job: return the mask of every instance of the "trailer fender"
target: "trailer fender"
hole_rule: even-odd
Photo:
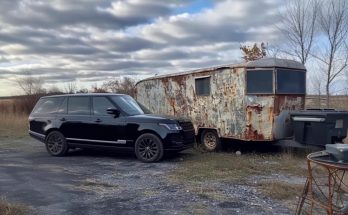
[[[282,111],[275,119],[274,121],[273,134],[274,139],[277,140],[285,139],[293,136],[293,128],[292,123],[290,117],[290,112],[288,111]]]

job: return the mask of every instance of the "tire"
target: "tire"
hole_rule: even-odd
[[[69,148],[68,147],[66,140],[64,136],[61,132],[57,131],[51,131],[46,138],[45,145],[46,143],[46,149],[49,154],[53,156],[63,156],[67,153]]]
[[[204,130],[201,134],[200,141],[205,151],[211,152],[218,151],[221,149],[221,143],[220,139],[217,134],[216,131],[212,130]]]
[[[136,156],[140,161],[148,163],[152,162],[156,162],[162,159],[164,154],[163,145],[162,141],[155,135],[153,134],[147,133],[138,137],[135,144],[135,152]]]

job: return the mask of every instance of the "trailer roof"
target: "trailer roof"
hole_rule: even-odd
[[[210,71],[213,71],[218,69],[227,68],[243,68],[241,67],[250,68],[267,68],[271,67],[271,68],[275,67],[282,68],[288,68],[302,70],[306,70],[305,66],[299,62],[293,60],[274,58],[264,58],[257,60],[243,63],[224,65],[217,66],[199,69],[188,71],[173,73],[162,75],[152,77],[144,79],[138,82],[139,83],[146,80],[158,79],[160,78],[171,77],[190,74],[195,73]]]

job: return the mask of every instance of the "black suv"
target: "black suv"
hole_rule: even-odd
[[[66,154],[70,148],[92,148],[97,147],[108,148],[127,149],[134,150],[138,159],[144,162],[152,162],[159,161],[163,156],[165,151],[180,151],[192,147],[195,140],[195,133],[192,123],[188,120],[165,116],[154,115],[150,114],[146,108],[138,103],[130,96],[121,94],[116,94],[104,93],[102,94],[80,94],[52,96],[42,97],[37,103],[29,117],[29,134],[33,137],[45,143],[48,153],[54,156],[62,156]]]

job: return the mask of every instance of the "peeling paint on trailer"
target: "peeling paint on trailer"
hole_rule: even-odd
[[[213,128],[218,130],[220,137],[252,141],[272,141],[274,138],[272,133],[274,121],[282,110],[299,110],[304,108],[304,95],[247,95],[245,90],[246,86],[246,68],[241,66],[230,66],[204,70],[161,77],[156,77],[140,81],[137,85],[137,93],[136,97],[138,101],[148,107],[152,112],[160,114],[166,114],[189,118],[191,119],[195,127],[197,133],[199,128]],[[195,79],[210,77],[210,95],[196,95]]]

